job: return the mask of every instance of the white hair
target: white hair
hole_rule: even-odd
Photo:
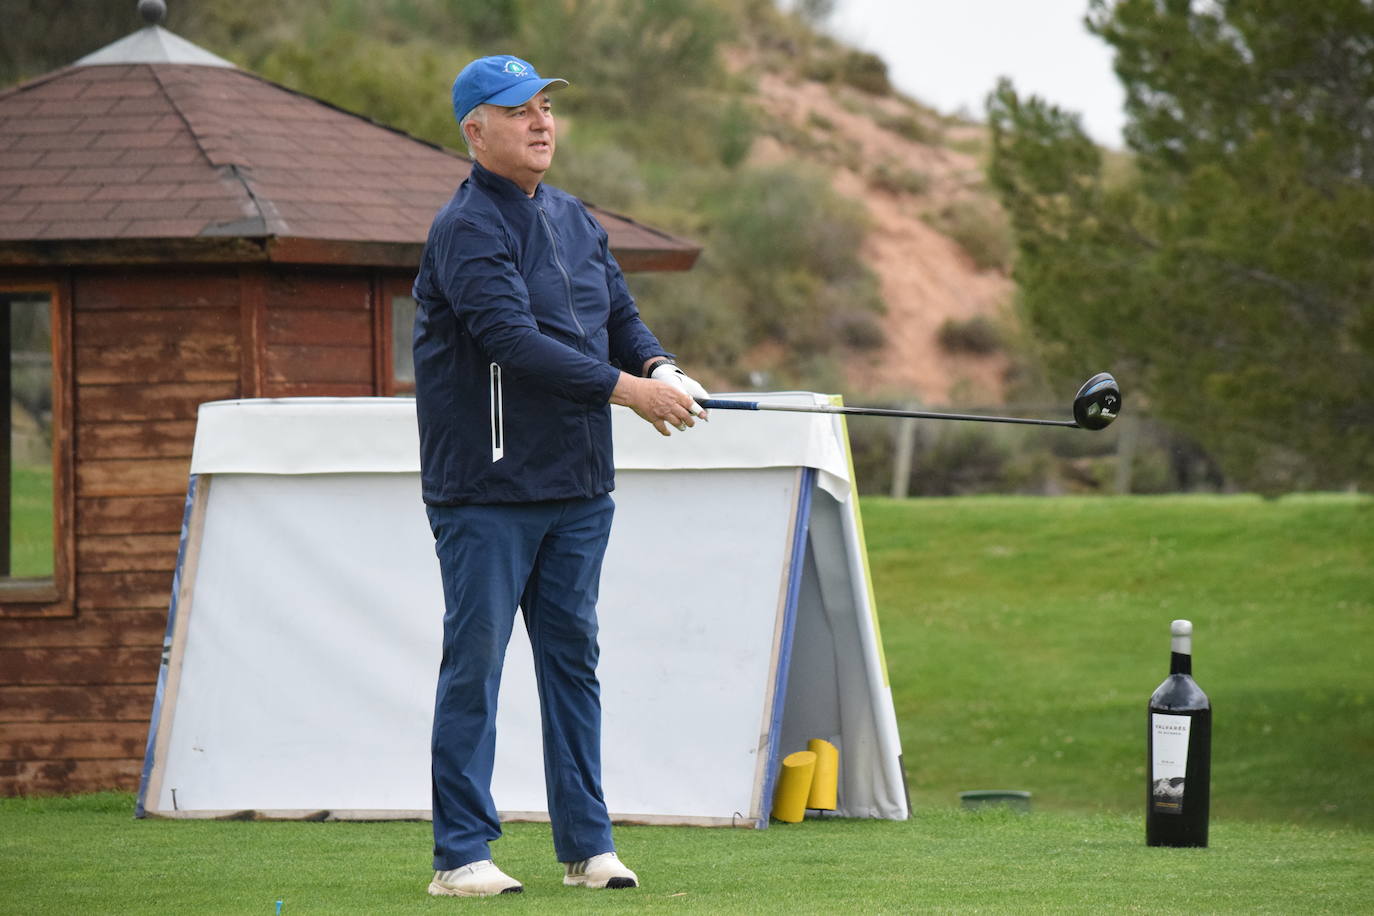
[[[484,127],[486,123],[486,103],[479,103],[464,115],[459,121],[460,130],[470,157],[475,158],[471,141],[466,131],[466,123],[473,121]]]

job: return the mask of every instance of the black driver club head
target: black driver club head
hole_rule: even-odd
[[[1100,430],[1111,424],[1120,411],[1122,401],[1120,389],[1115,379],[1110,373],[1103,372],[1095,375],[1081,386],[1073,402],[1073,414],[1075,422],[1079,427],[1090,430]]]

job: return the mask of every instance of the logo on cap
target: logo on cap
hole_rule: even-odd
[[[521,77],[529,76],[530,68],[520,61],[512,59],[506,62],[503,69],[506,73]]]

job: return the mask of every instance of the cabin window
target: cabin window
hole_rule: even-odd
[[[44,586],[52,587],[55,569],[56,501],[54,479],[54,390],[52,296],[41,292],[0,293],[0,354],[6,362],[0,369],[0,411],[5,427],[0,433],[0,545],[0,582],[7,586],[2,598],[22,600],[21,590],[32,586],[34,599],[44,600]]]

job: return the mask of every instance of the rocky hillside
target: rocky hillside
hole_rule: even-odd
[[[798,158],[819,165],[839,193],[861,202],[871,219],[863,256],[879,277],[887,314],[881,319],[887,342],[880,349],[853,354],[845,366],[848,393],[893,399],[915,399],[926,404],[993,404],[1002,400],[1009,360],[1000,347],[941,345],[941,331],[1005,329],[1014,286],[1008,276],[1009,242],[1005,221],[985,186],[980,158],[986,140],[984,127],[950,120],[897,93],[878,95],[841,83],[774,71],[757,78],[758,104],[771,128],[755,142],[750,158],[763,165]]]

